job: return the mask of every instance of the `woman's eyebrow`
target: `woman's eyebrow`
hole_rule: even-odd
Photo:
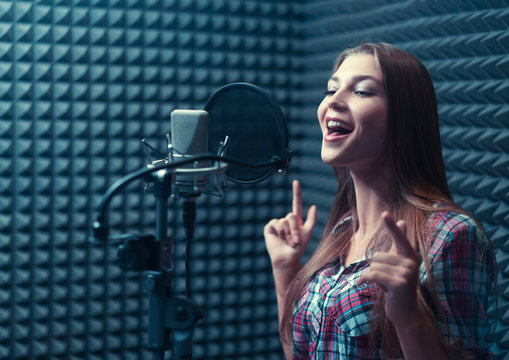
[[[381,84],[381,80],[373,76],[369,75],[354,75],[351,79],[352,82],[359,82],[365,80],[371,80],[377,83],[377,84]],[[338,82],[340,81],[338,77],[334,76],[333,76],[328,80],[331,81]]]

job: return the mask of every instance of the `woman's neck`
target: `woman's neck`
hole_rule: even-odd
[[[389,210],[393,201],[394,191],[394,178],[391,171],[387,170],[378,171],[374,177],[373,173],[367,174],[360,174],[355,172],[351,172],[352,177],[355,189],[357,213],[359,225],[353,239],[361,241],[369,238],[375,234],[382,222],[381,215],[384,210]]]

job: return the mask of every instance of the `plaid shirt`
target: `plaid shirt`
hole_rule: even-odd
[[[464,346],[472,351],[478,359],[492,358],[493,354],[488,351],[487,337],[492,329],[487,313],[488,295],[494,281],[494,253],[484,233],[477,226],[473,219],[461,214],[437,212],[430,219],[433,230],[430,240],[428,259],[439,299],[447,317],[448,324],[438,323],[441,332],[449,342],[457,338],[463,339]],[[373,314],[372,308],[375,301],[373,284],[358,286],[357,281],[363,272],[369,268],[369,261],[364,258],[344,268],[340,259],[322,268],[310,283],[296,304],[294,311],[293,346],[294,359],[381,359],[380,355],[369,343],[370,324]],[[420,282],[423,288],[428,290],[427,294],[433,294],[425,266],[423,264],[420,268]]]

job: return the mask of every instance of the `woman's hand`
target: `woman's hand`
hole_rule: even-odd
[[[385,253],[381,252],[374,254],[372,262],[368,271],[361,276],[358,282],[360,284],[369,281],[374,283],[385,292],[385,309],[386,315],[396,328],[410,326],[419,320],[419,310],[417,304],[417,291],[419,272],[419,257],[406,236],[406,225],[404,221],[395,222],[388,212],[383,212],[382,218],[392,237],[393,243],[390,251]]]
[[[300,184],[296,179],[292,183],[293,193],[292,212],[288,214],[284,218],[271,220],[264,228],[264,234],[266,246],[272,265],[274,271],[278,271],[286,269],[293,269],[300,268],[300,259],[306,248],[312,235],[313,230],[316,223],[316,206],[311,206],[307,214],[306,221],[303,223],[302,212],[302,194]]]

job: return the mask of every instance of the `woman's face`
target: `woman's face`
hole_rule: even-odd
[[[355,54],[346,58],[329,80],[326,95],[318,108],[317,114],[323,136],[321,157],[324,162],[334,167],[344,166],[353,171],[376,171],[386,164],[383,158],[387,127],[387,105],[383,82],[383,75],[377,60],[374,56],[365,54]]]

